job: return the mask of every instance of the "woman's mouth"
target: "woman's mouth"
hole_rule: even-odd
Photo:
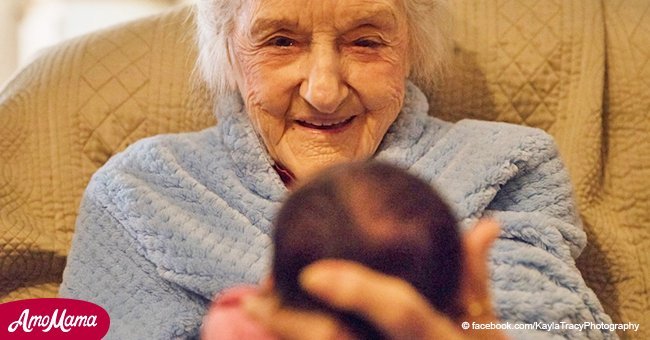
[[[311,121],[303,120],[296,120],[296,123],[301,126],[311,129],[325,131],[335,131],[343,128],[349,125],[353,121],[356,116],[353,116],[340,120],[324,121],[326,120],[309,120]]]

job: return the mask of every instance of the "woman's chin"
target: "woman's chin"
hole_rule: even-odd
[[[335,165],[356,160],[359,158],[343,154],[321,154],[320,157],[297,157],[292,161],[285,165],[294,175],[297,181],[302,181],[307,179],[327,168]]]
[[[302,180],[309,177],[315,173],[331,166],[346,162],[367,159],[372,156],[378,142],[371,138],[358,124],[353,124],[344,128],[345,131],[330,132],[321,132],[306,128],[298,128],[288,132],[275,149],[275,154],[271,156],[293,173],[297,180]]]

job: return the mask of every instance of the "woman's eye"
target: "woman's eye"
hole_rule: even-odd
[[[290,47],[295,45],[295,40],[285,37],[279,36],[281,37],[276,37],[272,39],[271,38],[270,45],[271,45],[279,47]]]
[[[382,45],[380,44],[382,43],[369,39],[359,39],[354,41],[354,46],[368,48],[376,48]]]

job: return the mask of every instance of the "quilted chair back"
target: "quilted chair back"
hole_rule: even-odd
[[[449,77],[430,94],[431,114],[450,120],[469,118],[504,121],[543,128],[554,135],[570,171],[590,244],[578,261],[579,268],[616,322],[642,323],[639,332],[621,334],[627,337],[650,338],[650,298],[647,291],[650,284],[650,87],[650,2],[644,0],[564,1],[511,0],[507,1],[455,0],[453,9],[456,47]],[[209,97],[195,75],[194,18],[190,7],[181,9],[75,39],[47,51],[21,73],[0,92],[0,301],[56,295],[74,229],[77,208],[89,177],[110,157],[140,138],[161,133],[196,130],[215,124]]]

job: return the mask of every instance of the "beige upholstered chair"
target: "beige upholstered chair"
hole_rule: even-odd
[[[450,77],[431,96],[432,114],[454,121],[465,117],[504,121],[541,127],[555,136],[571,172],[590,243],[577,265],[616,322],[641,322],[640,332],[621,334],[636,338],[650,338],[650,175],[650,2],[645,0],[569,1],[512,0],[506,1],[454,0],[456,49]],[[0,301],[56,295],[74,227],[76,212],[84,187],[92,174],[111,156],[139,138],[155,134],[200,129],[215,123],[209,98],[193,72],[195,60],[193,12],[188,7],[80,38],[49,50],[17,76],[0,94]]]

